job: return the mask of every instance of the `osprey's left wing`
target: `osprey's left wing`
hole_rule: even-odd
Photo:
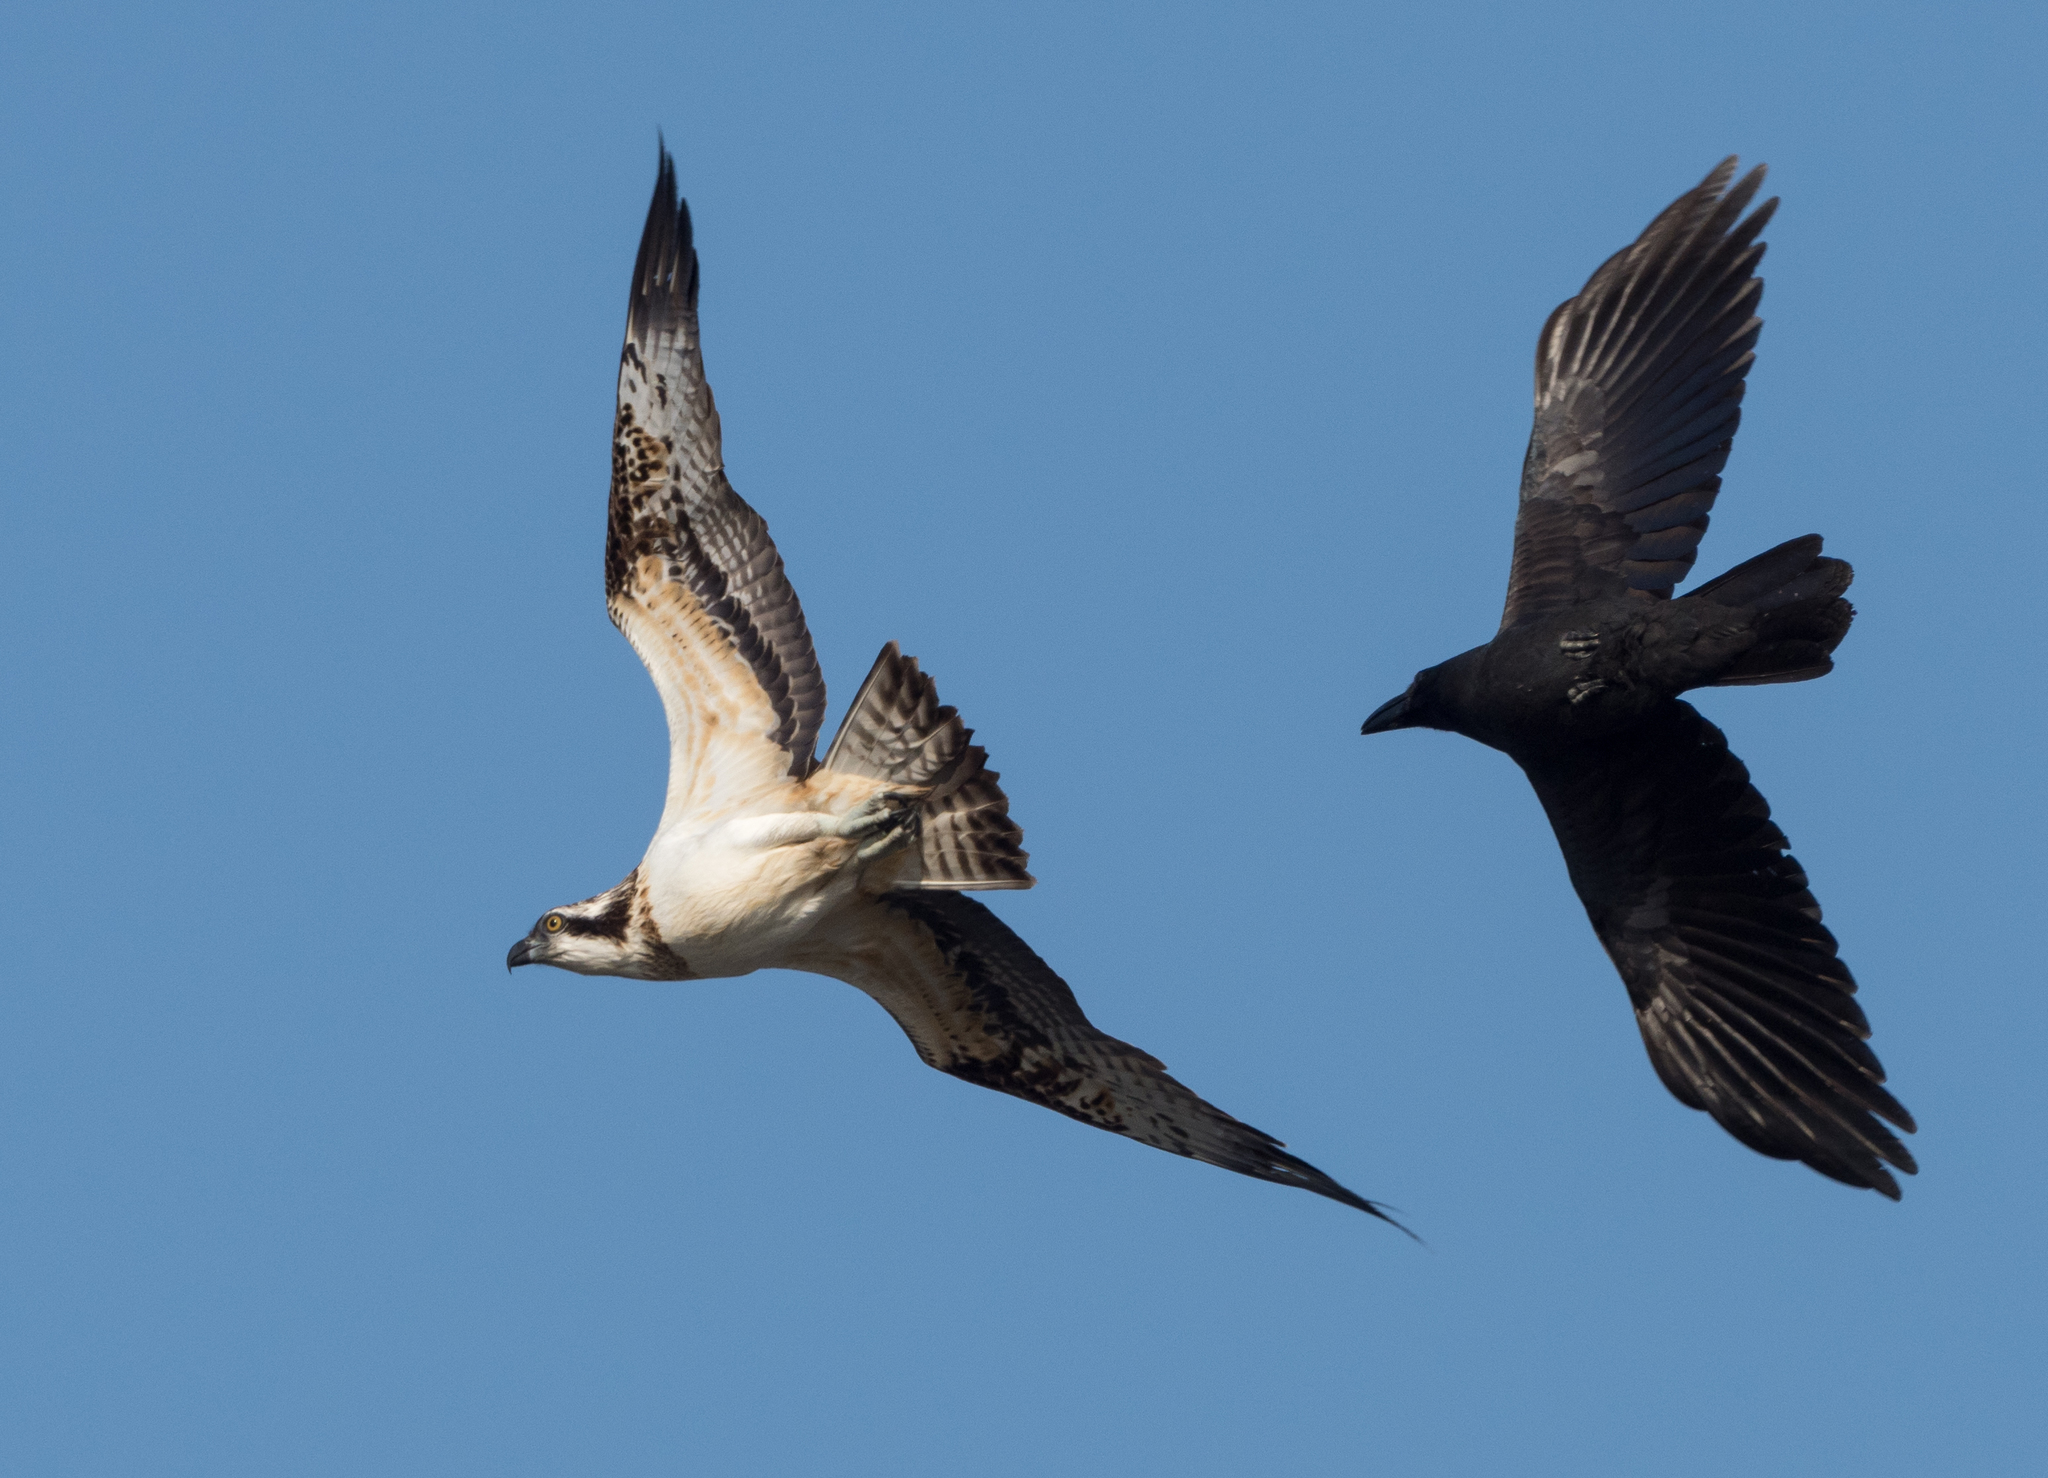
[[[718,415],[703,371],[697,320],[698,268],[687,205],[678,200],[673,162],[665,149],[636,264],[619,379],[605,569],[608,610],[650,671],[663,700],[671,737],[671,769],[665,822],[708,801],[809,773],[826,693],[804,617],[764,521],[733,489],[724,475]]]
[[[858,937],[819,950],[801,966],[853,983],[887,1009],[928,1064],[963,1080],[1006,1093],[1146,1144],[1259,1179],[1303,1188],[1389,1221],[1385,1211],[1284,1150],[1280,1142],[1224,1113],[1180,1084],[1149,1053],[1100,1032],[1089,1022],[1067,984],[989,909],[959,892],[902,890],[878,895],[857,916]]]

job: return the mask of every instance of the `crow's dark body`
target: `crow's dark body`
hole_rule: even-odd
[[[1536,423],[1525,468],[1507,610],[1494,640],[1418,674],[1409,690],[1367,719],[1365,733],[1418,725],[1461,733],[1510,755],[1526,772],[1554,827],[1575,889],[1627,988],[1653,1064],[1671,1092],[1765,1155],[1801,1160],[1831,1178],[1898,1196],[1890,1166],[1912,1173],[1913,1159],[1880,1118],[1911,1132],[1913,1120],[1888,1092],[1850,976],[1788,844],[1720,732],[1678,696],[1697,687],[1792,682],[1823,676],[1851,622],[1849,565],[1822,555],[1818,535],[1791,540],[1676,599],[1671,590],[1691,567],[1727,460],[1757,333],[1759,232],[1776,202],[1740,218],[1762,178],[1760,169],[1732,187],[1732,159],[1671,207],[1550,318],[1538,347]]]

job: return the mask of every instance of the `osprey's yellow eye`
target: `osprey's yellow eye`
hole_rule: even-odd
[[[559,914],[550,914],[543,920],[543,928],[547,934],[558,934],[564,927],[564,918]]]

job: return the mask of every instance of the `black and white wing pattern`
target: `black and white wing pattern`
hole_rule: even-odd
[[[997,1090],[1151,1146],[1266,1181],[1303,1188],[1392,1222],[1384,1210],[1283,1149],[1282,1143],[1217,1109],[1180,1084],[1149,1053],[1100,1032],[1089,1022],[1068,985],[988,908],[958,892],[902,890],[877,895],[860,915],[858,944],[821,952],[803,966],[856,985],[890,1012],[927,1064],[970,1083]]]
[[[665,149],[636,264],[619,379],[605,571],[608,611],[649,669],[663,700],[671,737],[671,769],[665,821],[703,806],[714,792],[727,798],[810,772],[826,693],[803,613],[763,519],[734,492],[723,471],[719,418],[703,370],[697,319],[698,268],[687,207],[677,196],[673,162]]]
[[[1684,1104],[1705,1111],[1744,1144],[1768,1156],[1802,1161],[1824,1175],[1898,1199],[1899,1187],[1886,1165],[1913,1174],[1915,1160],[1880,1118],[1912,1133],[1914,1120],[1888,1091],[1847,966],[1780,828],[1721,732],[1688,704],[1673,700],[1639,727],[1543,756],[1517,755],[1544,805],[1591,923],[1626,984],[1649,1055],[1665,1085]]]
[[[1554,311],[1540,335],[1536,361],[1534,426],[1525,461],[1503,629],[1542,611],[1627,593],[1650,599],[1667,598],[1694,562],[1737,427],[1747,371],[1754,359],[1762,281],[1754,273],[1766,247],[1756,239],[1776,208],[1775,198],[1741,219],[1764,179],[1761,165],[1732,185],[1736,163],[1732,156],[1656,218],[1637,241],[1602,264],[1580,293]]]

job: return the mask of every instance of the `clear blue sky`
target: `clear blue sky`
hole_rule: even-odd
[[[1730,1474],[2021,1474],[2048,1445],[2040,634],[2046,21],[2033,5],[1133,6],[16,6],[0,22],[0,863],[8,914],[0,1028],[0,1468],[28,1475]],[[1825,682],[1706,695],[1792,838],[1856,973],[1924,1167],[1898,1207],[1751,1154],[1661,1090],[1528,787],[1504,758],[1447,735],[1356,736],[1364,714],[1498,619],[1537,328],[1603,258],[1727,152],[1774,166],[1765,334],[1701,576],[1809,530],[1857,566],[1858,623]],[[660,808],[666,745],[654,690],[602,612],[599,568],[614,357],[662,128],[700,226],[705,343],[735,485],[772,521],[841,708],[884,639],[919,655],[993,751],[1042,884],[994,904],[1074,985],[1096,1021],[1418,1228],[1428,1249],[1334,1204],[1159,1154],[925,1070],[887,1017],[848,987],[797,975],[660,986],[501,966],[541,908],[609,886],[637,861]]]

